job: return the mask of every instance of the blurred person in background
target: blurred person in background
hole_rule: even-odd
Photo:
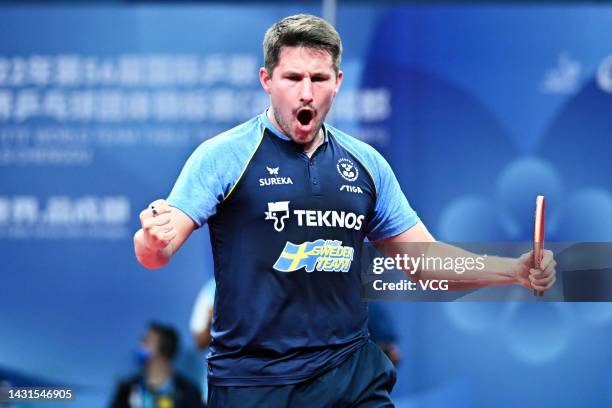
[[[4,379],[2,374],[0,371],[0,395],[5,395],[11,387],[11,383]],[[9,406],[8,402],[4,402],[0,399],[0,408],[9,408]]]
[[[174,371],[174,360],[177,354],[179,345],[179,337],[174,328],[153,321],[142,339],[136,355],[142,371],[118,385],[111,406],[113,408],[204,408],[198,388],[183,377]]]
[[[211,277],[201,289],[194,304],[190,320],[190,328],[196,348],[202,352],[206,356],[208,352],[208,348],[211,340],[211,330],[215,291],[215,280]],[[207,370],[204,370],[202,382],[202,398],[205,403],[207,401],[208,381]]]
[[[257,117],[201,144],[187,161],[167,200],[158,199],[140,213],[141,227],[133,237],[136,257],[145,268],[154,269],[165,266],[194,230],[208,223],[215,267],[216,292],[208,367],[208,404],[214,407],[245,407],[393,406],[390,394],[397,378],[394,366],[379,348],[369,340],[366,305],[361,299],[360,264],[362,245],[366,237],[393,258],[403,243],[426,243],[428,256],[471,257],[475,255],[449,245],[428,245],[436,241],[408,203],[388,163],[375,149],[323,122],[344,79],[340,66],[342,47],[340,37],[333,27],[317,16],[299,15],[284,18],[269,28],[264,37],[264,66],[258,71],[261,85],[270,98],[270,107]],[[534,269],[530,252],[517,259],[489,257],[488,269],[457,274],[452,271],[419,269],[414,279],[446,279],[459,289],[515,284],[546,291],[555,281],[555,264],[548,250],[539,270]]]

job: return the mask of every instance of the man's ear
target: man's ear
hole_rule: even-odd
[[[334,97],[339,91],[342,83],[343,77],[343,71],[339,71],[337,76],[336,87],[334,91]]]
[[[259,71],[259,79],[262,87],[267,94],[270,94],[270,90],[271,86],[270,83],[271,79],[271,75],[268,74],[267,70],[263,67],[261,67]]]

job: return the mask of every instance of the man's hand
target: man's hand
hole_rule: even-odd
[[[165,200],[160,199],[153,202],[144,210],[140,214],[140,219],[142,228],[137,231],[134,236],[134,246],[136,258],[145,267],[149,269],[156,269],[164,266],[179,249],[192,232],[197,226],[193,220],[180,210],[174,207],[170,207]]]
[[[516,273],[516,279],[518,283],[527,288],[539,291],[545,291],[551,288],[554,284],[556,280],[556,266],[557,264],[553,257],[553,253],[549,250],[545,250],[540,269],[535,269],[533,259],[533,251],[531,251],[522,255],[518,258],[518,267]]]
[[[160,199],[151,203],[148,208],[144,209],[140,214],[140,219],[143,233],[144,245],[149,249],[153,251],[161,250],[165,248],[170,244],[177,233],[171,222],[171,215],[172,209],[165,200]]]

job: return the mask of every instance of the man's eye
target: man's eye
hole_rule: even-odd
[[[321,76],[316,76],[312,78],[312,81],[315,82],[321,82],[326,80],[328,78]]]
[[[292,81],[299,81],[301,78],[298,76],[289,76],[288,79]]]

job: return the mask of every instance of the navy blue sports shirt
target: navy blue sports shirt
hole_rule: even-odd
[[[360,255],[364,238],[375,241],[399,234],[416,224],[419,218],[409,204],[387,162],[370,146],[326,125],[324,142],[309,159],[303,148],[274,127],[264,113],[249,121],[201,144],[187,161],[168,199],[170,205],[179,209],[193,219],[198,226],[209,224],[217,287],[212,326],[212,341],[208,358],[209,381],[214,385],[233,386],[278,385],[298,383],[340,364],[368,340],[367,308],[360,298]]]

